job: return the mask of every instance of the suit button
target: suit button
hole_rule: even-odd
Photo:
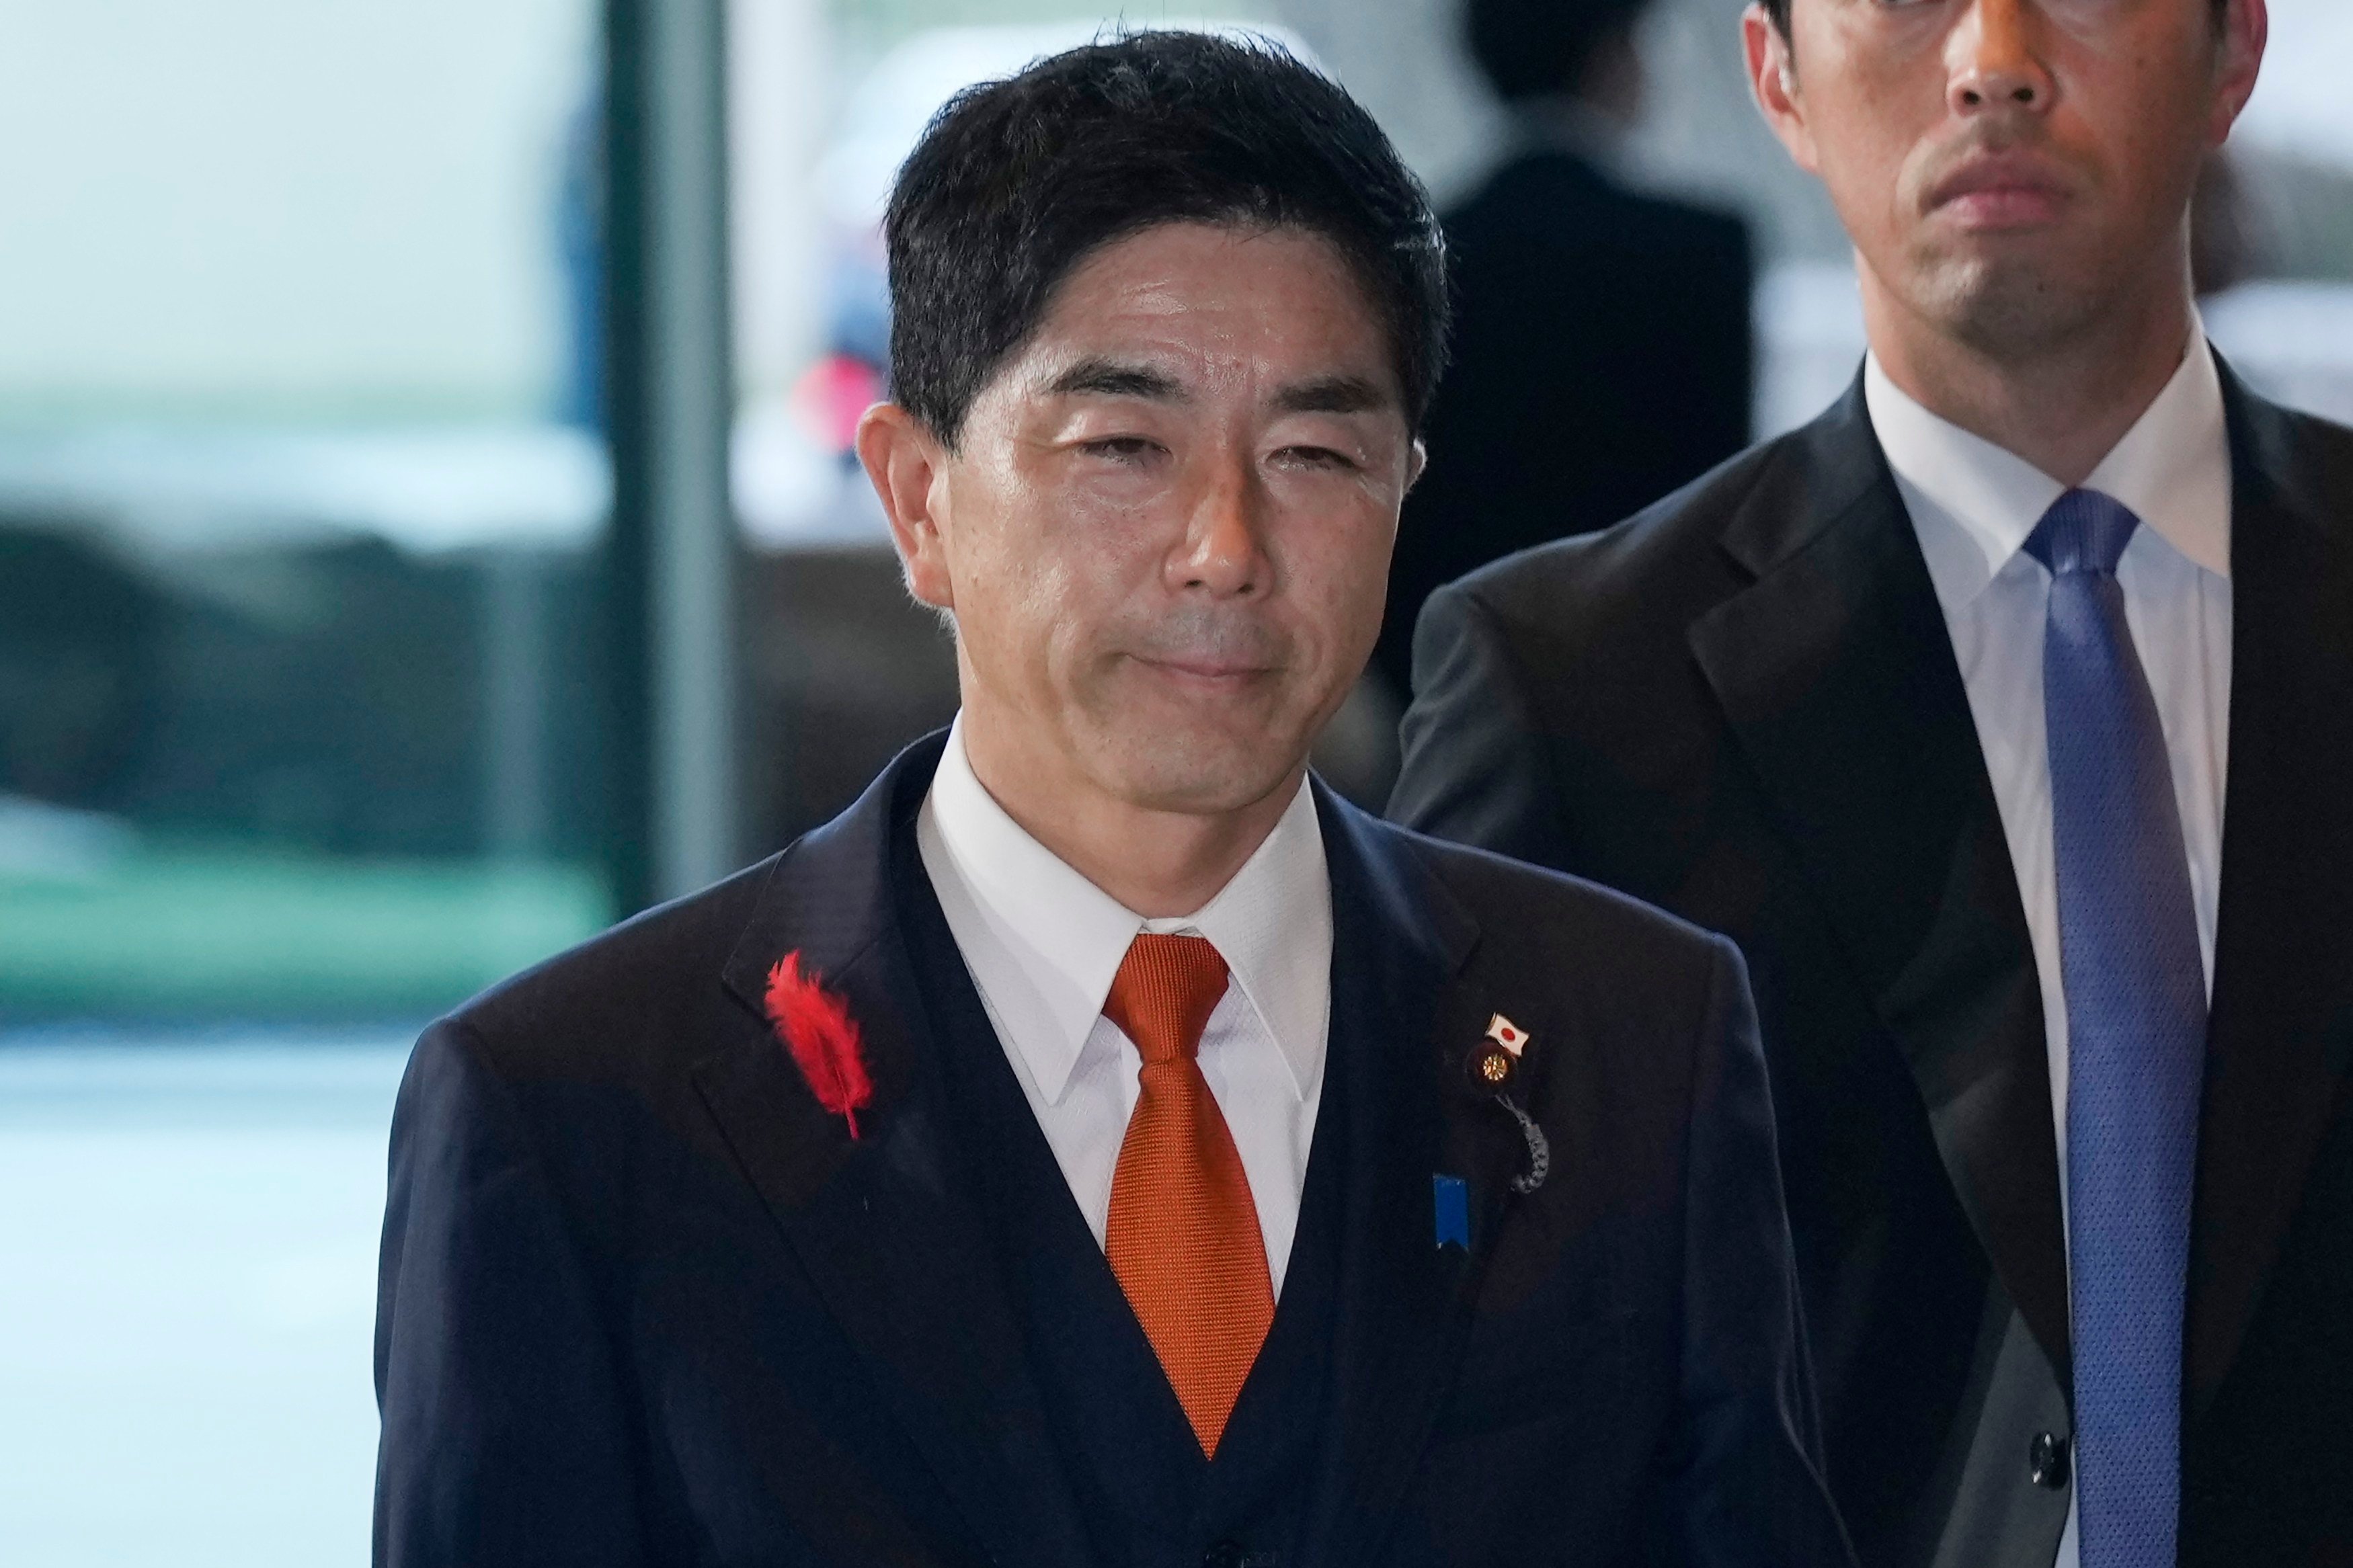
[[[1203,1568],[1243,1568],[1245,1555],[1241,1545],[1230,1540],[1221,1540],[1209,1546],[1204,1553],[1201,1561]]]
[[[2030,1479],[2035,1486],[2055,1490],[2063,1489],[2070,1482],[2070,1446],[2067,1439],[2049,1432],[2037,1434],[2029,1447]]]

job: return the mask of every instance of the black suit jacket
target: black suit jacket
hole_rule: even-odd
[[[1938,602],[1857,388],[1815,424],[1746,455],[1604,535],[1528,552],[1436,595],[1423,618],[1396,816],[1422,828],[1596,878],[1735,937],[1749,959],[1762,1020],[1835,1491],[1865,1563],[2051,1562],[2066,1494],[2029,1479],[2037,1434],[2066,1435],[2070,1341],[2059,1177],[2037,975],[2004,834]],[[2225,370],[2233,492],[2234,665],[2220,923],[2189,1290],[2182,1563],[2353,1563],[2353,434],[2252,397]]]
[[[1100,1561],[1048,1429],[1023,1335],[962,1173],[990,1152],[963,1143],[904,940],[913,817],[939,752],[937,737],[911,751],[844,817],[732,881],[647,915],[489,994],[428,1030],[417,1048],[395,1115],[376,1360],[383,1423],[375,1554],[379,1564],[1079,1564]],[[1738,959],[1729,945],[1599,889],[1380,825],[1318,789],[1336,928],[1330,1052],[1354,1089],[1319,1112],[1350,1119],[1325,1401],[1296,1563],[1836,1563],[1844,1550],[1816,1470],[1763,1070]],[[818,1105],[759,1011],[767,969],[792,950],[843,994],[860,1026],[878,1092],[856,1139]],[[1551,1142],[1551,1176],[1526,1197],[1509,1190],[1529,1156],[1516,1121],[1472,1084],[1463,1064],[1498,1010],[1531,1032],[1521,1089]],[[1440,1247],[1432,1205],[1434,1173],[1468,1180],[1472,1245]]]
[[[1752,395],[1751,247],[1738,217],[1636,193],[1566,152],[1535,152],[1510,161],[1445,219],[1455,302],[1453,356],[1424,429],[1430,464],[1403,509],[1377,666],[1401,699],[1409,688],[1414,618],[1430,592],[1461,575],[1523,547],[1608,526],[1737,452],[1749,439]]]

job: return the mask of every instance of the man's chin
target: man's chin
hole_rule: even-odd
[[[1199,816],[1221,816],[1247,810],[1289,784],[1304,763],[1304,748],[1290,737],[1219,735],[1185,737],[1161,733],[1113,746],[1113,767],[1121,795],[1140,809]]]
[[[1952,258],[1931,275],[1923,287],[1924,314],[1941,322],[1949,336],[1978,350],[2007,360],[2033,355],[2070,338],[2093,314],[2098,294],[2062,263],[2033,252],[2035,247],[2021,245],[1995,254],[2005,247],[1989,246],[1976,255]]]

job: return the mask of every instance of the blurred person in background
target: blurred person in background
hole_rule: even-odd
[[[1388,549],[1444,346],[1443,249],[1421,192],[1372,121],[1332,83],[1271,47],[1161,32],[1061,54],[954,102],[902,169],[889,216],[894,401],[868,411],[857,439],[916,597],[954,620],[964,706],[953,728],[913,746],[836,822],[733,879],[646,915],[470,1003],[419,1041],[397,1105],[381,1280],[377,1561],[390,1568],[726,1563],[1066,1565],[1659,1563],[1832,1567],[1846,1552],[1819,1472],[1761,1053],[1732,946],[1588,885],[1388,827],[1307,776],[1308,743],[1358,677],[1377,629]]]
[[[1835,1491],[1865,1563],[2224,1568],[2353,1562],[2353,433],[2254,396],[2210,348],[2192,300],[2191,192],[2253,90],[2268,33],[2263,0],[1773,0],[1744,23],[1755,98],[1796,161],[1823,179],[1854,244],[1871,353],[1850,394],[1820,418],[1600,536],[1546,548],[1440,593],[1423,616],[1396,816],[1407,823],[1614,884],[1736,939],[1751,961],[1763,1021]]]
[[[1455,287],[1455,348],[1427,429],[1430,463],[1404,508],[1376,667],[1400,702],[1409,694],[1411,633],[1423,601],[1440,584],[1529,545],[1607,526],[1731,456],[1749,441],[1752,400],[1751,244],[1741,218],[1645,193],[1624,175],[1620,145],[1639,114],[1644,86],[1635,35],[1651,0],[1468,0],[1463,24],[1473,58],[1508,109],[1507,151],[1500,166],[1443,221]]]

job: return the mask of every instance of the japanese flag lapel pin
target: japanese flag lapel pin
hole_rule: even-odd
[[[1530,1036],[1500,1012],[1492,1016],[1480,1046],[1473,1051],[1471,1062],[1472,1076],[1481,1087],[1492,1092],[1503,1092],[1511,1087]]]
[[[1546,1135],[1512,1094],[1525,1049],[1533,1037],[1500,1012],[1493,1015],[1482,1040],[1470,1056],[1470,1073],[1476,1086],[1493,1095],[1496,1102],[1514,1120],[1526,1146],[1527,1166],[1509,1183],[1514,1191],[1525,1195],[1542,1186],[1549,1175],[1550,1152]]]

